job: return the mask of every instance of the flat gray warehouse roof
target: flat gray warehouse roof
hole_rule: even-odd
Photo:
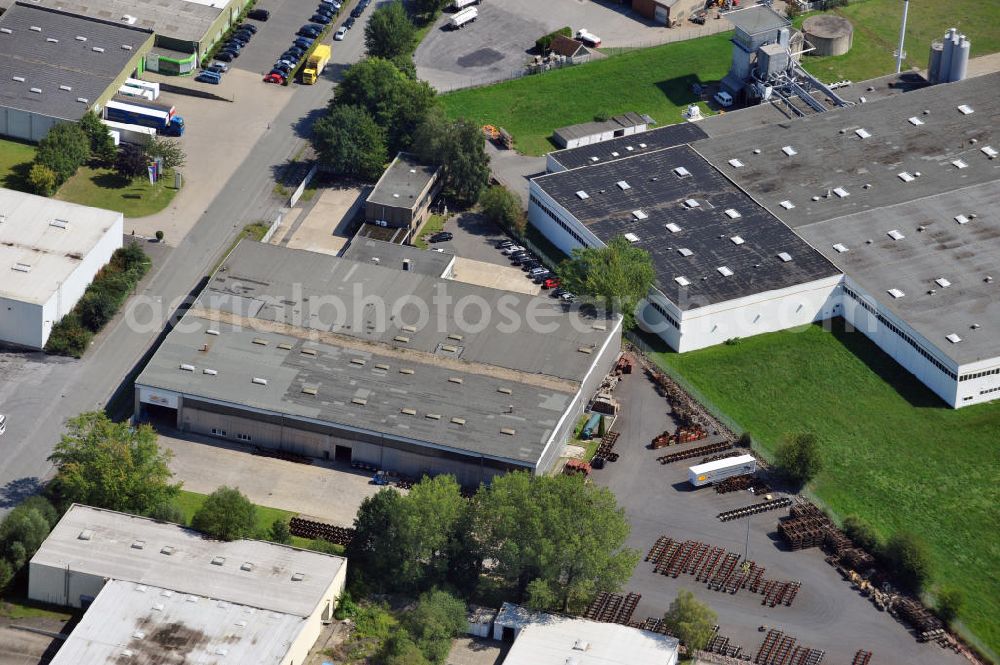
[[[383,174],[366,200],[370,203],[394,207],[407,208],[413,208],[417,202],[417,198],[425,189],[438,171],[438,167],[428,166],[421,164],[412,156],[401,152],[393,161]]]
[[[138,3],[134,0],[38,0],[38,4],[95,18],[116,22],[122,21],[125,15],[135,18],[134,26],[152,31],[157,34],[183,41],[198,42],[205,36],[212,24],[229,3],[225,0],[142,0]]]
[[[448,253],[422,249],[415,247],[356,235],[343,253],[342,257],[355,261],[375,264],[399,270],[403,269],[404,261],[409,261],[409,270],[434,277],[442,277],[456,257]]]
[[[890,98],[697,142],[694,149],[788,225],[794,227],[901,203],[1000,179],[1000,159],[991,159],[987,149],[1000,150],[996,128],[1000,122],[1000,73],[953,83],[932,86]],[[741,166],[729,163],[736,158]]]
[[[619,321],[572,316],[551,300],[500,291],[320,254],[253,243],[241,243],[218,271],[181,324],[172,331],[135,383],[315,422],[358,428],[451,451],[526,464],[535,464],[601,349],[613,340]],[[459,325],[456,314],[468,303],[472,312],[488,311],[493,319],[482,329]],[[414,316],[417,301],[428,305],[427,321],[419,324]],[[543,329],[526,324],[532,316],[545,325]],[[522,325],[504,324],[518,317]],[[385,301],[385,317],[378,315]]]
[[[244,540],[229,542],[212,540],[193,530],[143,517],[74,504],[63,516],[31,560],[31,564],[71,570],[107,578],[134,582],[301,617],[309,617],[346,563],[344,558],[262,541]],[[222,557],[222,565],[212,564],[217,557]],[[291,579],[298,573],[304,574],[301,579]]]
[[[122,72],[137,50],[152,37],[151,31],[108,21],[89,19],[52,9],[15,3],[0,18],[0,106],[67,120],[77,120],[92,106]]]
[[[101,590],[80,621],[74,628],[51,661],[51,665],[102,665],[125,662],[141,665],[152,665],[165,662],[165,652],[170,654],[170,662],[181,662],[196,665],[211,663],[280,663],[307,622],[304,618],[217,600],[204,596],[175,593],[169,589],[121,581],[110,581]]]
[[[800,227],[796,230],[807,241],[822,252],[854,281],[941,351],[959,364],[1000,356],[1000,186],[992,182],[977,185],[909,202]],[[905,294],[897,299],[886,292],[895,288]],[[952,344],[946,336],[956,334],[961,340]],[[895,239],[886,234],[896,230],[902,237]],[[836,251],[835,244],[847,251]],[[964,224],[955,220],[960,214]]]
[[[840,271],[716,170],[690,147],[685,145],[539,177],[533,181],[599,238],[606,241],[620,234],[651,253],[661,291],[683,311],[837,275]],[[732,272],[726,276],[719,268],[727,268]]]
[[[639,154],[676,146],[700,140],[708,136],[697,123],[685,122],[661,127],[588,145],[551,152],[549,155],[567,169],[589,166],[617,159],[626,158]]]

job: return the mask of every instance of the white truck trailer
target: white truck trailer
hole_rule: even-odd
[[[120,142],[137,144],[141,145],[157,134],[154,128],[137,125],[123,123],[102,119],[102,121],[109,129],[113,136],[116,132]]]
[[[126,85],[122,85],[118,90],[118,94],[127,97],[140,98],[149,101],[153,101],[153,91],[143,88]]]
[[[468,7],[452,15],[449,20],[449,26],[453,29],[457,30],[470,23],[475,21],[478,16],[478,9],[475,7]]]
[[[148,81],[132,78],[127,78],[125,81],[125,85],[138,88],[142,88],[150,91],[153,93],[152,98],[154,100],[158,99],[160,92],[160,85],[158,82]]]
[[[721,481],[727,478],[754,473],[756,469],[756,459],[751,455],[742,455],[731,457],[689,467],[688,472],[691,485],[698,487]]]
[[[479,4],[481,0],[454,0],[451,5],[452,9],[457,12],[470,6]]]

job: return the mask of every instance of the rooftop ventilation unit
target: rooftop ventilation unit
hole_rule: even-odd
[[[509,388],[505,387],[498,387],[496,392],[507,395],[511,395],[513,391]]]
[[[916,116],[913,116],[907,119],[909,123],[915,126],[920,126],[925,124],[923,120]]]
[[[727,266],[721,266],[716,269],[721,275],[726,277],[731,276],[735,273]]]
[[[72,91],[72,87],[67,85],[61,85],[60,84],[59,89],[65,91]]]
[[[37,26],[30,26],[29,28],[31,31],[40,32],[42,31],[41,27]]]
[[[225,561],[225,557],[221,556],[215,556],[211,561],[211,565],[221,566],[223,565]]]
[[[357,405],[363,406],[367,404],[367,400],[365,398],[355,397],[356,398],[352,398],[351,403]]]
[[[174,553],[174,547],[170,545],[166,545],[161,548],[160,553],[165,555],[170,556]]]
[[[398,336],[394,336],[393,340],[400,343],[408,343],[410,340],[410,338],[406,336],[400,335],[396,335]]]
[[[294,346],[290,343],[284,342],[277,344],[277,348],[280,350],[291,350]]]
[[[134,25],[137,21],[136,17],[128,14],[125,14],[121,17],[121,21],[129,25]]]
[[[460,341],[463,339],[463,335],[454,333],[447,335],[448,339],[456,341]]]
[[[292,575],[291,580],[296,582],[304,580],[305,576],[303,573],[297,572]]]
[[[400,374],[409,375],[413,375],[415,371],[411,368],[400,368],[399,371]]]
[[[958,224],[963,225],[969,222],[971,220],[965,215],[960,214],[954,217],[954,219]]]
[[[742,215],[736,209],[729,208],[724,211],[724,214],[731,219],[736,219],[741,218]]]
[[[454,417],[452,418],[451,419],[451,423],[458,425],[463,426],[466,424],[466,420],[463,418],[458,417]]]
[[[267,379],[262,378],[258,377],[254,377],[253,376],[252,381],[253,384],[266,386],[268,382]]]
[[[515,428],[503,427],[500,429],[500,433],[504,435],[510,436],[514,436],[516,432]]]
[[[681,231],[681,227],[674,223],[669,223],[665,225],[666,229],[672,233],[676,233]]]
[[[686,277],[682,276],[677,276],[674,280],[677,284],[683,287],[690,285],[690,281]]]
[[[627,181],[622,180],[617,182],[616,181],[616,185],[623,191],[630,189],[631,187],[627,182]]]
[[[624,235],[625,239],[632,243],[637,243],[640,239],[636,234],[632,233],[625,233]]]
[[[731,242],[737,246],[741,245],[745,243],[745,241],[742,237],[737,235],[730,238]]]
[[[417,330],[415,326],[409,325],[402,325],[401,328],[404,331],[410,333],[415,333]]]
[[[195,366],[190,364],[183,363],[179,365],[179,369],[185,371],[192,372],[195,370]]]
[[[677,251],[681,256],[686,257],[692,256],[693,254],[692,250],[691,250],[687,248],[679,248]]]
[[[317,350],[312,348],[302,348],[299,354],[316,357],[318,354]]]
[[[16,81],[17,82],[25,82],[26,79],[24,77],[14,75],[16,76],[12,76],[12,80]]]
[[[851,195],[845,188],[841,187],[837,187],[832,190],[835,195],[840,198],[845,198]]]
[[[893,288],[887,290],[887,293],[896,299],[901,298],[905,296],[904,292],[898,289]]]
[[[910,173],[906,171],[897,174],[898,178],[907,183],[912,181],[916,178]]]
[[[776,256],[783,262],[788,262],[792,261],[792,259],[791,255],[786,252],[781,252]]]
[[[87,37],[78,35],[75,38],[76,41],[85,42],[87,41]]]
[[[643,220],[648,218],[648,215],[642,210],[635,210],[631,212],[633,216],[636,220]]]
[[[956,344],[962,341],[962,338],[958,335],[954,333],[946,335],[946,339],[952,344]]]
[[[32,267],[30,264],[20,263],[22,262],[16,262],[12,267],[13,270],[26,273],[30,272]]]
[[[92,51],[99,53],[104,53],[105,49],[101,47],[95,46],[93,48],[92,46]]]
[[[84,104],[88,104],[89,102],[88,98],[80,97],[78,97],[76,101]]]
[[[996,149],[991,146],[984,146],[980,151],[985,154],[989,159],[993,159],[997,157],[1000,153]]]
[[[269,342],[265,339],[261,338],[253,338],[252,343],[256,345],[266,346]]]
[[[614,157],[618,157],[620,154],[620,153],[616,151],[612,151],[611,155]]]
[[[127,44],[122,44],[121,47],[123,50],[130,51],[132,50],[132,46]]]
[[[47,39],[46,37],[46,42],[51,43],[59,43],[59,40],[56,38],[48,37]]]
[[[672,170],[677,177],[682,178],[689,177],[691,174],[685,167],[681,166],[682,167],[677,167]]]
[[[204,332],[209,335],[216,336],[220,335],[220,331],[213,329],[208,329]]]
[[[860,129],[855,130],[855,134],[862,140],[870,137],[871,133],[867,130],[863,128],[858,128]]]
[[[740,168],[744,166],[744,164],[741,160],[735,158],[728,160],[728,162],[733,168]]]
[[[580,191],[575,192],[576,196],[581,200],[585,200],[589,198],[589,194],[587,194],[587,192],[583,190],[578,190]]]
[[[639,147],[642,148],[646,148],[647,146],[647,144],[645,143],[639,143]]]
[[[849,251],[849,250],[846,246],[841,243],[837,243],[833,245],[833,249],[839,253],[844,253]]]
[[[33,88],[30,88],[30,92],[37,94],[41,94],[43,89],[35,87],[31,87]]]
[[[350,360],[350,364],[354,365],[363,366],[367,363],[366,362],[365,360],[361,358],[353,358]]]
[[[449,377],[447,382],[460,385],[464,383],[464,380],[460,377]]]
[[[0,28],[0,33],[7,34],[11,34],[14,32],[9,28],[3,27],[5,28]]]
[[[945,278],[941,277],[934,280],[936,284],[943,288],[947,288],[947,287],[951,286],[951,282]]]
[[[81,531],[78,536],[78,540],[89,541],[92,539],[94,533],[93,530],[87,529]]]
[[[795,206],[791,201],[787,200],[784,200],[778,203],[783,208],[787,210],[789,210],[795,208]]]
[[[417,414],[417,413],[416,409],[409,407],[405,407],[401,409],[401,413],[405,415],[410,415],[412,416]]]
[[[300,393],[312,396],[316,396],[318,393],[318,388],[314,386],[303,386]]]
[[[974,113],[974,109],[970,106],[966,104],[962,104],[957,107],[957,110],[964,115],[968,115]]]
[[[783,153],[787,156],[793,156],[797,154],[797,151],[793,147],[789,145],[790,146],[785,146],[781,149]]]
[[[596,156],[592,156],[591,155],[590,160],[592,163],[596,163],[600,159]]]
[[[389,365],[384,363],[378,363],[374,365],[374,369],[386,371],[389,369]]]
[[[897,230],[893,229],[886,233],[892,239],[897,241],[906,238],[903,234]]]
[[[218,374],[217,370],[208,368],[204,368],[203,370],[203,374],[211,376],[215,376]]]
[[[963,169],[968,167],[968,163],[961,159],[956,159],[950,163],[958,169]]]
[[[66,230],[69,226],[69,221],[61,219],[54,219],[50,221],[49,225],[56,228]]]
[[[700,207],[700,203],[694,199],[685,199],[684,204],[687,208],[692,209]]]
[[[626,151],[630,152],[634,151],[634,148],[631,146],[626,146],[625,149]]]
[[[436,420],[440,420],[441,419],[441,415],[440,414],[432,413],[428,413],[424,415],[426,419]]]
[[[145,546],[145,541],[139,540],[137,540],[132,543],[131,547],[132,549],[143,550]]]

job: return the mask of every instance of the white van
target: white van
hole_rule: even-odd
[[[733,106],[733,99],[731,95],[726,91],[720,90],[713,96],[716,102],[721,106],[727,108]]]

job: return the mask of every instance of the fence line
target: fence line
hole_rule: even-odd
[[[271,223],[268,230],[261,239],[260,242],[265,244],[269,243],[272,238],[282,223],[284,215],[288,210],[285,208],[281,208],[275,218]]]
[[[289,208],[294,207],[304,192],[306,188],[316,174],[318,169],[318,164],[314,163],[305,176],[303,180],[290,197],[288,205]]]

